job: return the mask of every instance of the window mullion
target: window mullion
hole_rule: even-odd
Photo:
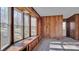
[[[24,38],[24,32],[25,28],[24,23],[25,25],[24,20],[25,22],[24,16],[24,12],[23,15],[23,40]]]
[[[14,8],[12,6],[11,11],[11,28],[10,26],[11,30],[11,40],[10,44],[13,44],[14,42]]]
[[[29,37],[31,37],[31,16],[29,14]]]
[[[1,7],[0,9],[0,51],[1,49]]]

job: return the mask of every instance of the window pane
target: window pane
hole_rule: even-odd
[[[14,42],[22,39],[23,35],[23,22],[22,17],[22,13],[20,12],[16,9],[14,9]]]
[[[29,37],[29,15],[26,15],[25,13],[24,18],[24,38]]]
[[[31,36],[33,36],[37,34],[37,23],[36,25],[37,22],[35,17],[31,17]]]
[[[9,12],[9,8],[3,7],[1,7],[1,49],[2,49],[9,45],[10,43],[10,25]]]

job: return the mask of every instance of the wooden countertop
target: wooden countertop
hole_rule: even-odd
[[[21,51],[26,48],[29,44],[37,38],[39,37],[37,36],[33,37],[31,37],[21,41],[16,43],[12,45],[7,49],[5,50],[8,51]]]

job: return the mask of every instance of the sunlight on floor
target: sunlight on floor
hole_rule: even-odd
[[[50,50],[51,51],[55,50],[58,51],[62,50],[63,51],[73,51],[71,50],[75,51],[79,51],[79,42],[62,42],[64,41],[59,42],[53,41],[55,42],[50,42],[49,46]]]
[[[64,37],[64,38],[60,40],[54,39],[42,39],[42,40],[34,50],[35,51],[79,51],[79,41],[72,39],[73,38]]]

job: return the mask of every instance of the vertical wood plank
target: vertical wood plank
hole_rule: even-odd
[[[63,18],[63,16],[59,15],[57,16],[43,16],[42,19],[42,26],[43,30],[42,28],[43,32],[43,37],[46,38],[61,38],[63,35],[62,30],[63,26],[62,28]]]

